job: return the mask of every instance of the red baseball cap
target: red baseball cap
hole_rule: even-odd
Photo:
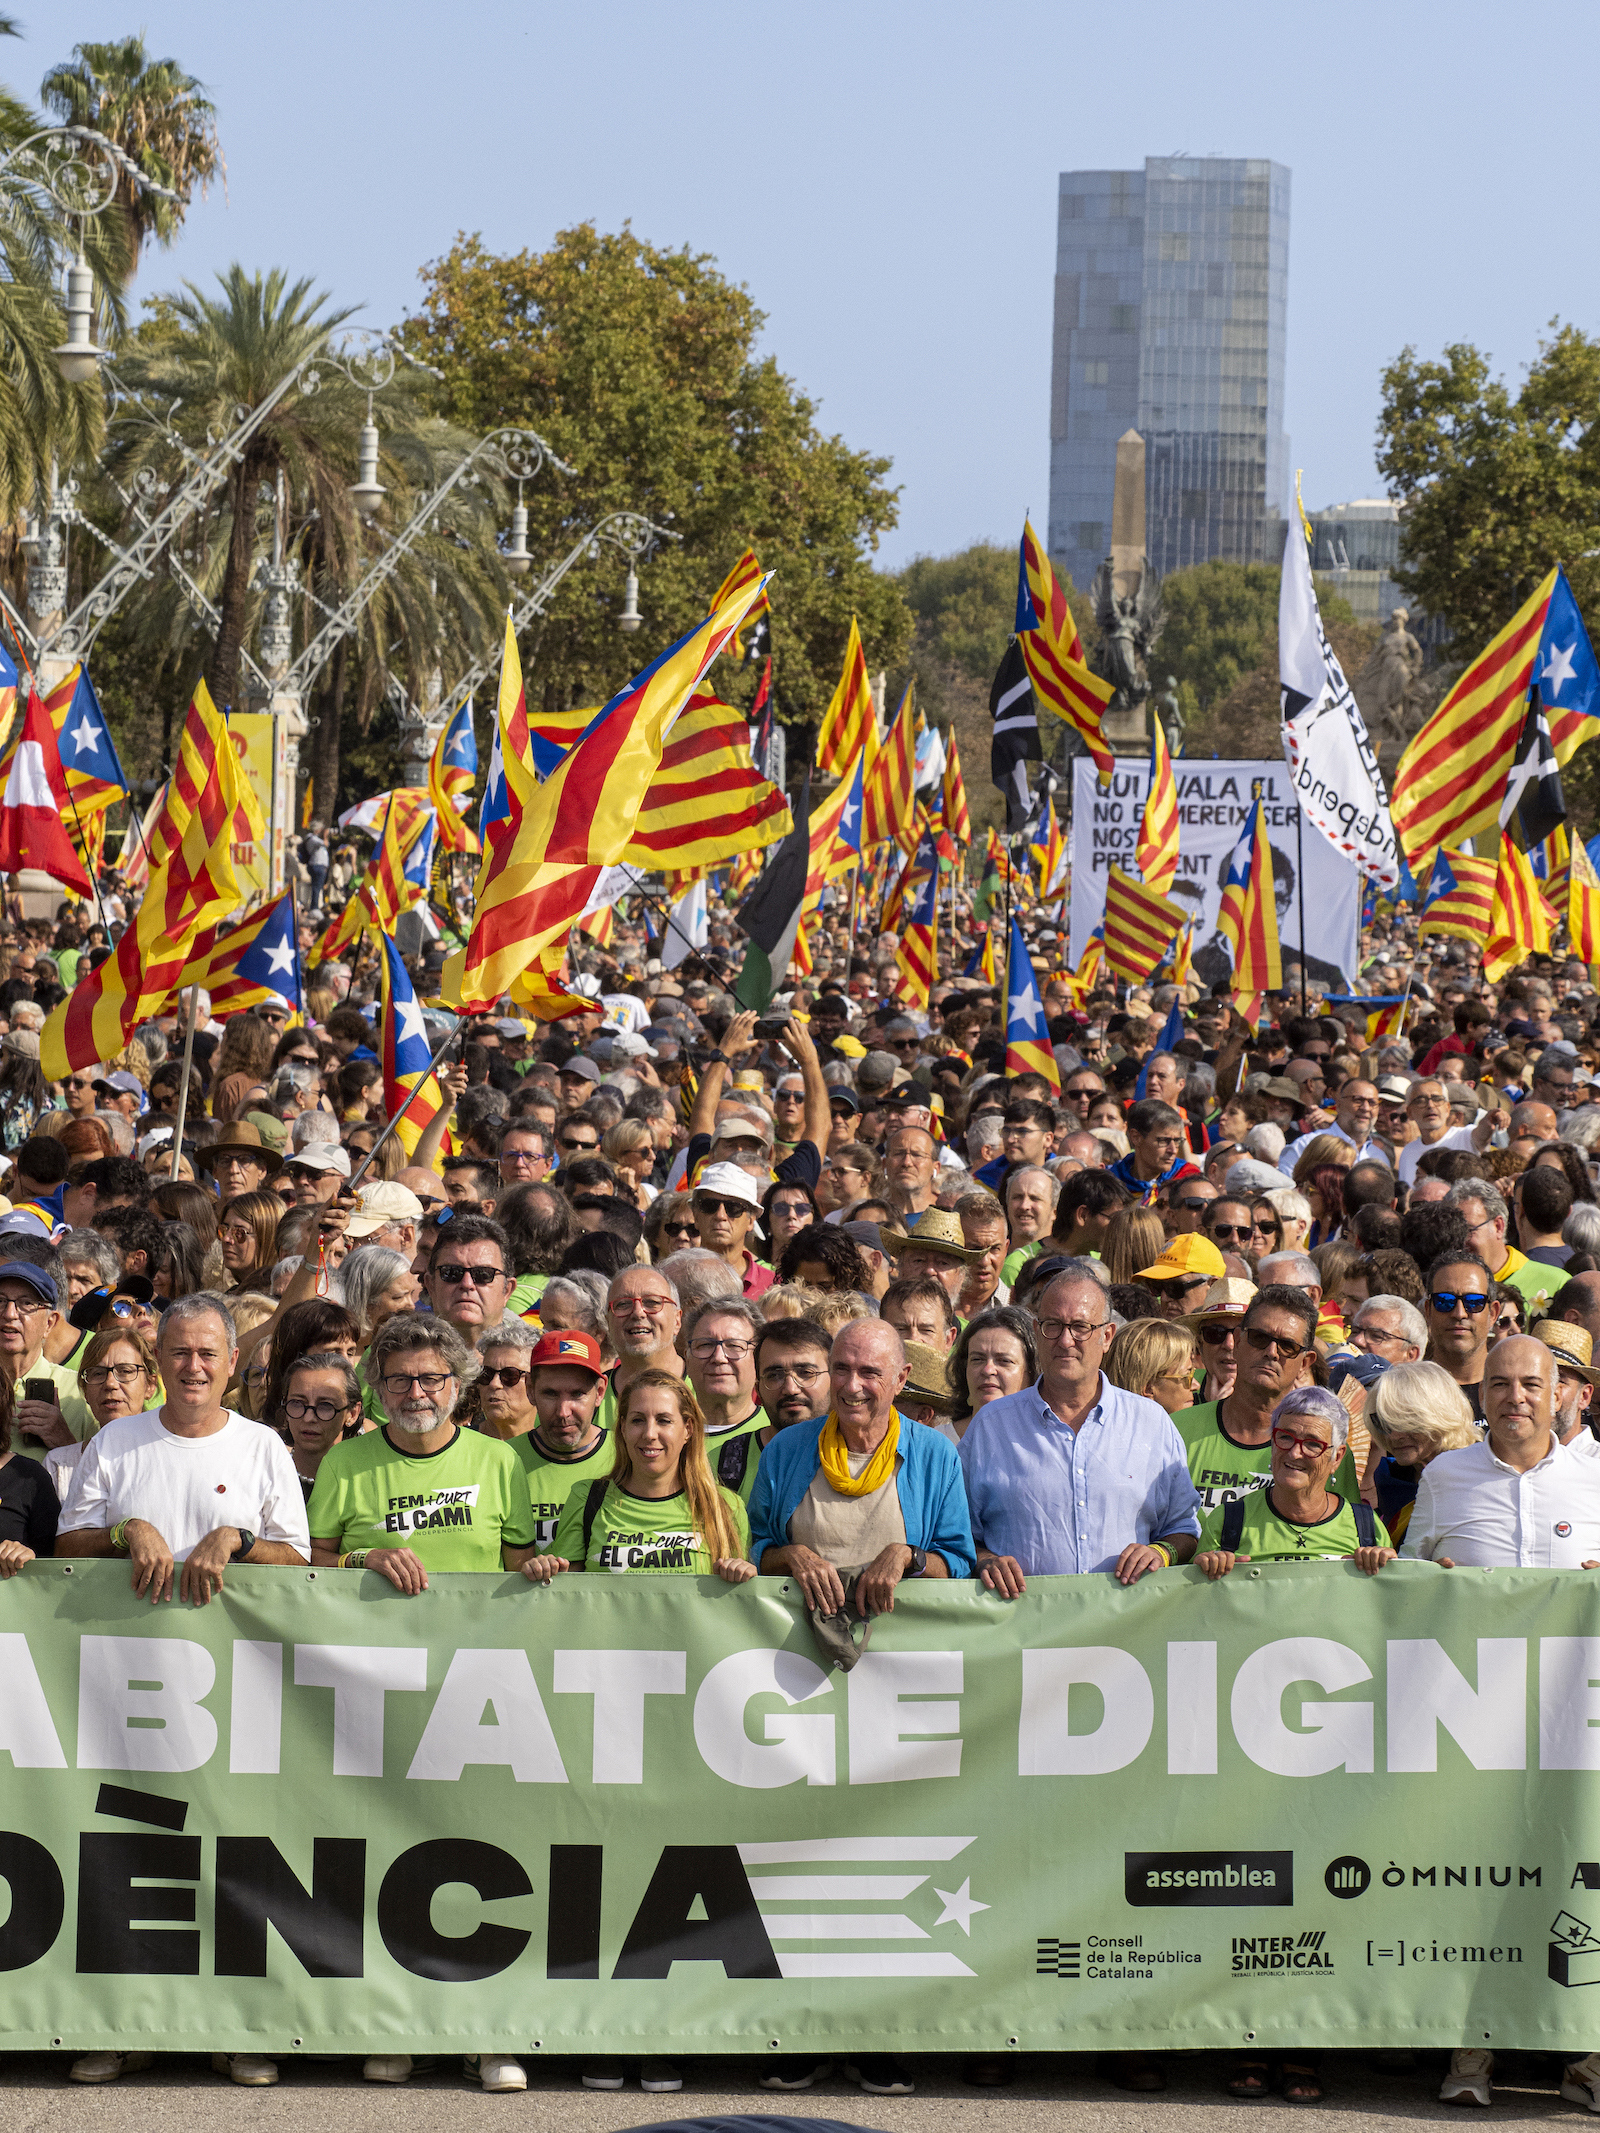
[[[529,1372],[543,1365],[569,1365],[588,1370],[597,1376],[606,1375],[598,1343],[590,1336],[578,1330],[557,1329],[544,1331],[530,1355]]]

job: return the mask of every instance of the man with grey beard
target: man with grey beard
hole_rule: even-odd
[[[483,1367],[450,1323],[441,1316],[400,1313],[381,1324],[368,1350],[366,1369],[387,1417],[381,1429],[336,1443],[323,1459],[308,1510],[314,1566],[376,1572],[407,1597],[427,1590],[429,1572],[518,1570],[534,1558],[536,1533],[526,1475],[510,1444],[460,1427],[454,1412]],[[525,2089],[526,2075],[517,2058],[487,2052],[464,2055],[464,2072],[486,2090],[501,2092]],[[407,2054],[382,2054],[364,2060],[364,2079],[394,2085],[409,2080],[414,2062]]]

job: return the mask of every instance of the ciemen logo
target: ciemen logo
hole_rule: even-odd
[[[1293,1853],[1285,1851],[1131,1852],[1125,1854],[1125,1900],[1134,1907],[1208,1907],[1291,1906],[1293,1902]]]

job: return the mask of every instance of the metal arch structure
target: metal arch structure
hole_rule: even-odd
[[[11,180],[11,190],[27,189],[47,195],[64,215],[85,219],[96,216],[112,203],[124,177],[155,197],[178,203],[180,195],[152,178],[119,145],[93,127],[69,125],[39,129],[0,158],[0,178]]]

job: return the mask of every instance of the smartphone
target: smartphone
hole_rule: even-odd
[[[44,1377],[34,1377],[24,1380],[24,1395],[27,1399],[44,1401],[59,1405],[58,1391],[54,1380]]]
[[[788,1013],[768,1013],[759,1017],[755,1025],[755,1035],[765,1039],[776,1039],[784,1035],[792,1018]]]

